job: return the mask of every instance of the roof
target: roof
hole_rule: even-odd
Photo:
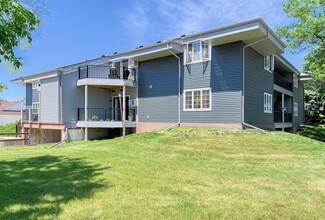
[[[256,38],[263,38],[267,37],[267,41],[265,41],[259,45],[253,45],[252,47],[260,53],[266,55],[266,53],[272,49],[270,53],[277,54],[282,52],[286,46],[264,21],[260,18],[234,24],[211,30],[185,36],[165,41],[158,41],[157,43],[144,46],[140,46],[134,49],[108,55],[89,60],[60,67],[52,70],[34,74],[12,80],[13,83],[24,84],[24,83],[52,77],[59,75],[61,71],[75,71],[75,69],[83,65],[90,65],[99,64],[101,61],[106,62],[129,58],[135,58],[139,61],[145,60],[149,58],[149,54],[154,55],[150,57],[151,59],[168,55],[168,51],[172,50],[175,54],[183,52],[183,44],[191,40],[201,38],[206,40],[214,37],[219,39],[223,39],[222,42],[225,43],[232,40],[233,41],[243,40],[247,44],[256,41]],[[214,46],[221,42],[213,42]],[[228,36],[231,34],[236,37]]]
[[[1,101],[0,102],[0,115],[19,115],[21,111],[22,110],[26,108],[25,101],[10,102],[3,100]]]

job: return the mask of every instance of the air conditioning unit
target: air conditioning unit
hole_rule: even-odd
[[[128,64],[129,68],[137,68],[138,66],[138,61],[134,61],[133,59],[129,59]]]
[[[137,107],[137,99],[130,99],[129,104],[130,107]]]

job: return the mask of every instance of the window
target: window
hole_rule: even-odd
[[[32,105],[32,114],[39,114],[39,102],[33,102]]]
[[[184,101],[184,111],[188,111],[205,110],[211,110],[211,92],[210,88],[205,88],[207,89],[201,89],[185,90]]]
[[[189,43],[187,46],[187,50],[186,63],[197,62],[198,62],[211,59],[210,58],[210,46],[209,44],[202,41],[195,41],[197,42]]]
[[[296,74],[294,72],[293,79],[293,83],[294,87],[298,88],[298,78]]]
[[[40,84],[38,83],[33,83],[32,86],[33,89],[39,89],[40,88]]]
[[[268,71],[272,71],[273,69],[273,64],[274,66],[273,61],[274,60],[272,55],[267,55],[269,56],[264,56],[264,69]]]
[[[272,95],[267,93],[264,93],[264,113],[272,113]]]
[[[298,103],[294,102],[294,110],[293,108],[294,112],[294,116],[298,116]]]

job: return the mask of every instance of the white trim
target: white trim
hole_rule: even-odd
[[[32,114],[34,114],[38,115],[39,113],[40,106],[40,102],[32,102]]]
[[[293,112],[295,117],[298,117],[299,113],[299,106],[297,102],[294,102],[293,105]]]
[[[293,74],[293,86],[296,88],[298,88],[298,81],[299,79],[297,75],[295,74]]]
[[[209,86],[208,88],[204,88],[190,89],[183,90],[183,111],[211,111],[212,109],[212,94],[211,89]],[[207,91],[205,90],[209,90],[209,108],[202,108],[202,91]],[[199,109],[195,109],[194,106],[194,91],[200,91],[200,101],[201,99],[200,105],[201,105]],[[192,92],[192,108],[190,109],[186,109],[186,92]]]
[[[201,39],[199,40],[197,40],[186,43],[184,47],[184,65],[198,63],[204,62],[206,61],[210,61],[212,58],[212,49],[211,43],[204,41]],[[194,49],[193,44],[198,43],[199,41],[199,46],[200,50],[199,53],[200,59],[198,60],[194,60],[193,62],[194,53]],[[202,55],[203,55],[202,50],[202,42],[208,45],[208,58],[203,58]],[[192,61],[188,62],[188,48],[191,43],[192,45],[192,55],[191,60]]]
[[[264,103],[263,105],[264,113],[272,113],[273,111],[272,112],[273,106],[273,99],[272,94],[271,94],[264,92],[264,96],[262,97],[264,97],[263,102],[264,100],[263,104]],[[268,102],[270,101],[270,103]],[[270,104],[270,106],[268,105]],[[269,99],[270,97],[270,100]],[[271,108],[268,108],[269,107]]]
[[[274,55],[268,55],[263,57],[264,69],[269,72],[270,72],[271,74],[274,69]],[[266,63],[266,59],[268,56],[268,63]],[[267,66],[265,65],[268,64]]]

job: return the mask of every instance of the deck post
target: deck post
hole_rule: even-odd
[[[123,106],[122,104],[123,112],[122,120],[123,132],[123,137],[125,137],[125,117],[126,113],[125,115],[126,100],[126,88],[124,84],[123,89]]]
[[[29,113],[29,125],[31,122],[31,109],[29,107],[28,111],[29,109],[28,115]]]
[[[85,85],[85,123],[86,121],[85,125],[86,123],[85,128],[85,139],[87,142],[88,138],[88,129],[87,125],[88,117],[88,85]]]
[[[284,93],[282,93],[282,131],[284,131],[284,125],[285,121],[284,117],[285,113],[284,98]]]

